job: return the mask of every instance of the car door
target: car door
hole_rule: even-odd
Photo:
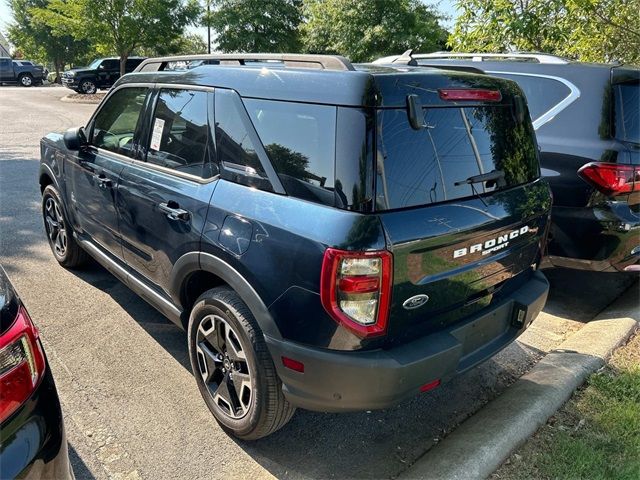
[[[184,253],[200,250],[200,240],[210,200],[217,183],[217,166],[212,160],[213,90],[178,88],[161,88],[154,95],[153,111],[139,147],[140,157],[122,172],[118,190],[117,208],[119,216],[124,258],[132,272],[154,289],[168,293],[168,284],[173,265]]]
[[[108,97],[89,124],[89,146],[68,155],[65,170],[67,180],[66,203],[70,208],[70,215],[78,232],[104,251],[122,260],[122,248],[118,230],[118,220],[115,206],[118,183],[123,169],[130,162],[134,152],[133,145],[139,128],[140,118],[149,88],[144,87],[128,87],[119,89]]]
[[[98,76],[100,87],[107,87],[113,85],[119,77],[119,61],[116,59],[107,59],[102,62],[98,70]]]

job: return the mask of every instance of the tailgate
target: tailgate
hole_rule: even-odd
[[[380,215],[394,259],[394,282],[388,336],[389,340],[403,340],[442,329],[489,305],[496,296],[512,291],[519,282],[529,276],[539,261],[547,225],[550,199],[546,182],[538,182],[496,194],[487,208],[477,197],[458,202],[389,213]],[[533,215],[530,206],[541,205]]]

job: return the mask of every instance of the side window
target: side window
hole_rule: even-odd
[[[11,68],[12,62],[10,59],[0,59],[0,68],[4,69],[8,69]]]
[[[515,81],[525,93],[531,118],[534,121],[563,100],[571,93],[571,90],[564,84],[556,80],[536,76],[495,73],[491,73],[495,76]]]
[[[217,89],[215,95],[215,115],[216,121],[215,125],[216,143],[218,159],[223,169],[222,173],[223,177],[229,180],[262,189],[273,190],[261,163],[256,147],[258,140],[239,96],[231,90]]]
[[[137,124],[142,110],[147,92],[147,88],[124,88],[115,92],[106,102],[95,117],[92,133],[91,144],[97,147],[133,158],[133,142]]]
[[[119,61],[114,59],[110,59],[108,60],[104,60],[101,65],[103,69],[103,70],[110,71],[119,71]]]
[[[245,104],[260,139],[287,193],[296,197],[333,206],[335,202],[334,194],[335,164],[336,106],[317,105],[253,99],[246,99]]]
[[[147,158],[147,162],[203,178],[209,178],[218,173],[209,160],[208,151],[209,134],[208,111],[208,93],[203,91],[176,89],[164,89],[160,91],[151,125],[151,133]]]
[[[640,83],[633,82],[618,84],[613,86],[615,103],[615,138],[619,140],[633,143],[640,144]]]
[[[126,72],[131,72],[141,63],[141,59],[128,59],[126,62],[126,69],[125,67]]]

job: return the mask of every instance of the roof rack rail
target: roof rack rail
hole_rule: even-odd
[[[475,67],[452,65],[424,64],[420,64],[420,66],[441,69],[446,70],[461,71],[470,73],[485,74],[483,70]],[[413,50],[409,49],[390,63],[395,64],[400,64],[410,66],[418,66],[416,59],[413,55]],[[417,57],[420,58],[419,54]]]
[[[411,57],[414,59],[469,59],[480,62],[497,58],[501,59],[518,58],[533,60],[543,64],[567,64],[570,62],[565,58],[551,54],[532,52],[491,53],[469,53],[447,52],[436,52],[427,54],[416,54]],[[398,60],[404,56],[403,54]]]
[[[288,67],[307,68],[347,71],[355,70],[350,61],[344,57],[336,55],[281,54],[259,53],[239,53],[235,54],[207,54],[172,56],[145,59],[134,71],[137,72],[153,72],[165,70],[167,64],[176,62],[207,61],[217,61],[222,65],[230,65],[237,64],[242,66],[252,62],[280,62]]]

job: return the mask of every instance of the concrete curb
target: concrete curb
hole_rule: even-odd
[[[602,366],[614,350],[628,339],[638,326],[640,315],[638,304],[638,284],[634,283],[622,296],[543,359],[528,373],[522,377],[504,393],[467,420],[436,446],[429,451],[398,477],[402,479],[483,479],[491,475],[514,450],[525,441],[557,411],[570,397],[576,388],[583,383],[587,376]]]
[[[84,104],[93,104],[97,105],[101,102],[105,95],[102,95],[98,98],[94,96],[91,96],[85,100],[80,97],[79,98],[79,94],[70,93],[70,94],[64,96],[60,98],[60,101],[65,103]],[[77,94],[78,96],[73,96]]]

